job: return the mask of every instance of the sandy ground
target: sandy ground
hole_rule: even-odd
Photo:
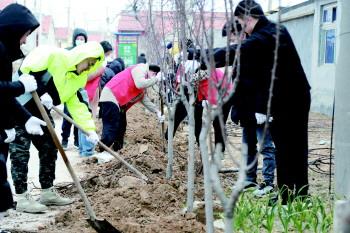
[[[74,166],[79,171],[80,177],[84,177],[82,184],[87,193],[89,198],[98,217],[106,219],[122,232],[205,232],[203,215],[185,214],[180,213],[185,206],[186,196],[187,168],[187,138],[185,130],[179,130],[175,138],[174,148],[175,152],[174,169],[174,177],[170,180],[165,180],[165,174],[167,159],[162,150],[160,135],[160,128],[153,115],[147,113],[139,106],[135,106],[127,113],[128,123],[125,146],[118,154],[138,169],[152,181],[147,184],[125,168],[120,162],[114,160],[104,164],[97,164],[95,159],[81,160],[73,148],[68,153]],[[62,193],[77,199],[73,205],[65,208],[53,208],[45,215],[23,215],[11,210],[11,216],[4,222],[0,222],[0,226],[7,224],[18,232],[95,232],[85,220],[86,216],[83,205],[74,187],[69,186],[59,189]],[[311,114],[310,121],[310,162],[323,157],[323,163],[315,163],[309,171],[311,188],[311,195],[328,195],[328,185],[329,176],[321,171],[328,171],[329,167],[326,162],[330,140],[330,119],[320,114]],[[233,146],[226,154],[223,163],[225,167],[238,167],[228,158],[231,153],[239,161],[240,150],[241,132],[240,128],[228,123],[228,133]],[[56,182],[66,182],[70,180],[69,176],[62,163],[58,160],[58,170]],[[202,201],[204,196],[203,191],[203,178],[200,174],[196,179],[196,186],[195,197],[197,201]],[[224,174],[221,177],[225,187],[232,186],[236,179],[236,174]],[[36,175],[31,175],[31,179],[35,180]],[[38,174],[34,170],[32,174]]]

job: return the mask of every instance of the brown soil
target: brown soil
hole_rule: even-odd
[[[166,156],[162,151],[160,135],[160,128],[157,123],[154,115],[147,113],[139,106],[135,106],[127,113],[128,125],[126,135],[126,144],[119,154],[127,161],[151,179],[151,183],[145,184],[141,181],[137,181],[132,185],[125,185],[121,186],[118,182],[121,177],[128,176],[138,177],[132,173],[120,162],[116,160],[100,165],[92,159],[87,160],[81,165],[83,170],[89,171],[83,185],[98,217],[107,220],[124,233],[133,232],[205,232],[205,226],[200,218],[193,214],[181,215],[181,210],[185,207],[187,174],[187,144],[186,135],[180,131],[176,135],[174,148],[175,154],[173,179],[165,180],[165,173],[167,162]],[[79,200],[74,203],[69,210],[57,216],[54,224],[39,232],[87,232],[95,232],[85,220],[86,216],[83,203]],[[312,114],[310,122],[310,148],[313,149],[310,161],[327,155],[329,139],[330,122],[329,118],[319,114]],[[328,180],[327,174],[320,174],[310,170],[311,194],[321,193],[327,196]],[[203,177],[196,177],[196,200],[203,200]],[[229,132],[234,142],[240,142],[240,129],[229,125]],[[235,179],[235,174],[221,175],[226,186],[232,185]],[[78,199],[80,199],[74,187],[60,190]],[[139,150],[141,145],[147,145],[147,150],[141,154]],[[320,164],[321,169],[328,170],[328,165]],[[321,140],[327,141],[325,145],[319,145]]]
[[[205,232],[204,224],[196,220],[196,216],[192,214],[182,215],[181,210],[185,207],[187,173],[186,140],[180,139],[176,146],[173,179],[166,181],[165,172],[167,161],[166,156],[162,151],[160,135],[160,128],[153,115],[144,111],[141,107],[135,106],[127,113],[128,121],[126,136],[126,145],[118,154],[149,178],[150,182],[146,184],[139,180],[138,184],[121,186],[117,183],[121,177],[128,176],[138,177],[124,167],[122,163],[115,160],[99,165],[92,159],[88,159],[81,165],[83,170],[89,171],[88,176],[82,184],[92,204],[98,218],[103,218],[107,220],[115,227],[123,232]],[[85,220],[86,216],[83,203],[79,200],[72,205],[71,209],[56,217],[56,223],[41,232],[95,232]],[[79,199],[74,187],[68,189],[60,190]],[[139,150],[141,145],[147,145],[147,150],[141,154]],[[203,191],[199,189],[196,194],[198,197],[202,196]],[[201,177],[195,182],[201,187]]]

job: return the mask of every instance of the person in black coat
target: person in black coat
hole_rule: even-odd
[[[142,63],[146,64],[147,62],[146,55],[143,53],[141,53],[137,58],[137,64]]]
[[[102,90],[108,81],[110,81],[115,75],[124,70],[123,66],[124,65],[120,63],[120,59],[117,58],[110,62],[108,62],[103,74],[102,74],[100,82],[100,89]]]
[[[284,26],[279,25],[279,42],[276,75],[274,82],[273,92],[271,106],[271,114],[273,118],[271,125],[271,132],[276,149],[277,183],[282,195],[282,204],[287,203],[289,193],[292,199],[298,196],[303,197],[307,196],[308,192],[308,116],[311,102],[310,93],[311,88],[306,77],[297,52],[291,37],[288,31]],[[264,15],[261,6],[253,0],[243,0],[236,7],[234,14],[242,25],[249,37],[243,41],[240,50],[240,65],[239,84],[243,87],[240,91],[240,98],[249,100],[250,103],[254,103],[254,109],[255,113],[262,113],[267,112],[272,71],[274,63],[274,53],[276,45],[276,39],[277,29],[276,24],[268,20]],[[216,67],[221,67],[225,66],[226,48],[215,49],[214,56]],[[229,47],[229,61],[232,65],[237,49],[237,45],[233,45]],[[256,115],[256,119],[250,119],[262,122],[266,121],[267,117],[265,114]],[[254,94],[250,94],[253,90]]]
[[[8,155],[8,144],[15,139],[15,125],[25,125],[26,131],[31,134],[44,134],[40,126],[46,124],[32,115],[23,107],[19,104],[15,98],[26,92],[31,92],[36,90],[37,84],[33,76],[23,75],[19,77],[18,81],[12,82],[12,62],[16,60],[24,57],[19,45],[26,43],[26,37],[40,25],[32,13],[24,6],[17,4],[10,4],[0,12],[0,98],[0,108],[3,112],[0,116],[0,130],[1,134],[0,149],[0,218],[7,214],[5,212],[13,206],[13,200],[11,190],[7,180],[7,176],[6,163]]]

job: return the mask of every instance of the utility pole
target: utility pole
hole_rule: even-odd
[[[34,6],[36,18],[37,18],[40,24],[42,23],[41,21],[42,17],[40,16],[42,16],[41,11],[41,0],[35,0],[34,2]],[[36,31],[35,43],[36,47],[39,46],[40,38],[41,28],[37,30]],[[40,1],[39,3],[37,2]]]
[[[68,1],[67,12],[67,25],[68,31],[70,28],[70,13],[71,3],[70,5],[71,1],[70,0]]]
[[[350,98],[350,91],[349,93],[350,81],[349,77],[350,69],[349,63],[350,57],[349,50],[350,52],[350,5],[348,0],[338,0],[337,10],[339,17],[337,24],[337,53],[335,79],[335,193],[337,199],[344,199],[336,201],[335,209],[334,222],[335,232],[350,232],[350,225],[349,221],[350,215],[350,169],[350,106],[348,102]]]

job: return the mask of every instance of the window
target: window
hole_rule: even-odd
[[[325,63],[334,63],[335,44],[335,30],[333,29],[331,30],[327,30],[326,33],[325,53]]]
[[[326,64],[334,64],[335,60],[335,46],[336,37],[335,39],[336,28],[337,8],[335,4],[330,4],[328,5],[324,5],[322,8],[320,34],[319,64],[321,65]]]

